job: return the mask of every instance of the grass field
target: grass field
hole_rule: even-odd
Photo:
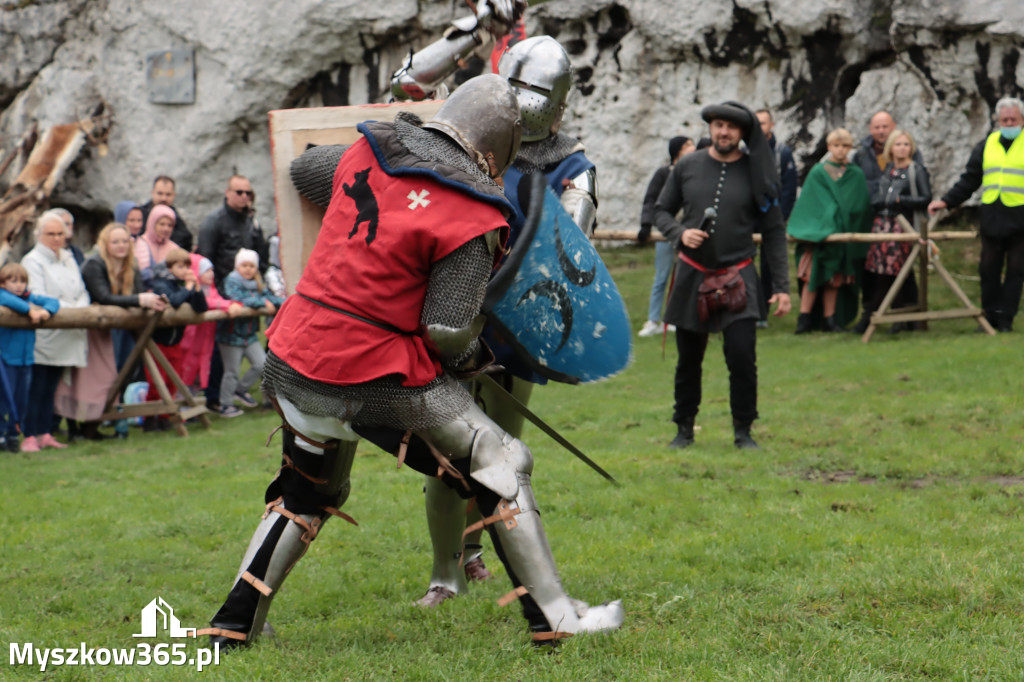
[[[534,485],[565,585],[573,596],[593,602],[622,597],[628,617],[620,633],[570,639],[553,654],[532,649],[517,607],[494,604],[510,587],[490,547],[485,555],[498,578],[431,612],[412,606],[426,587],[431,561],[418,476],[368,446],[359,449],[347,511],[359,521],[359,528],[332,520],[293,572],[269,614],[278,634],[199,673],[184,667],[50,667],[43,679],[409,680],[1024,680],[1024,573],[1015,548],[1024,545],[1024,413],[1021,333],[985,337],[969,319],[931,324],[931,331],[877,336],[867,345],[852,335],[793,335],[795,314],[758,333],[761,419],[754,428],[763,451],[737,451],[732,445],[726,373],[718,339],[709,346],[696,446],[670,452],[674,346],[662,353],[659,339],[637,339],[634,364],[615,379],[584,387],[551,385],[535,392],[531,406],[622,482],[614,488],[533,428],[524,435],[536,458]],[[267,449],[262,442],[277,423],[270,412],[257,412],[182,437],[134,432],[129,440],[0,457],[4,508],[0,524],[0,639],[38,647],[134,648],[143,606],[160,595],[186,627],[202,627],[222,602],[261,510],[263,489],[277,467],[280,437]],[[653,250],[629,247],[605,253],[638,328],[644,318]],[[943,259],[977,302],[976,242],[944,246]],[[39,667],[4,662],[0,679],[39,679]],[[933,279],[931,297],[934,307],[951,307],[951,299]]]

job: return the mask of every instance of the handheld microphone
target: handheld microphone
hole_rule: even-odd
[[[706,208],[700,223],[696,229],[706,232],[706,227],[709,222],[717,218],[717,210],[713,207]]]

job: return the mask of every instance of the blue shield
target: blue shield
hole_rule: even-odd
[[[565,210],[554,192],[545,185],[537,229],[528,243],[517,243],[510,260],[520,254],[522,259],[501,298],[490,304],[489,317],[504,339],[513,345],[519,357],[540,374],[550,379],[567,383],[586,383],[609,377],[625,369],[632,359],[632,335],[624,302],[604,263],[591,243]],[[528,229],[524,229],[519,242],[529,239]]]

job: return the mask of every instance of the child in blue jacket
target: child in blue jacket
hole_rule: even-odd
[[[34,360],[35,329],[0,328],[0,364],[6,374],[10,395],[0,391],[0,444],[10,452],[19,452],[19,429],[18,420],[24,416],[27,410],[29,391]],[[20,314],[28,316],[33,323],[37,324],[46,320],[60,308],[58,299],[31,293],[28,289],[28,273],[21,264],[10,263],[0,268],[0,304]]]
[[[221,415],[227,417],[238,416],[242,412],[232,403],[236,400],[248,408],[258,405],[248,390],[261,378],[266,355],[258,339],[260,317],[249,317],[218,321],[216,339],[224,368],[220,392]],[[285,299],[272,294],[263,287],[259,277],[259,257],[256,251],[242,248],[235,256],[235,270],[224,279],[225,298],[233,300],[251,308],[270,308],[273,312]],[[242,378],[238,377],[243,357],[250,359],[250,369]]]

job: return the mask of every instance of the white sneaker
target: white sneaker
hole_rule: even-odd
[[[667,325],[667,331],[671,333],[677,332],[676,331],[676,326],[671,324]]]
[[[639,331],[637,336],[644,337],[649,337],[654,336],[661,332],[662,328],[662,324],[651,320],[647,320]]]

